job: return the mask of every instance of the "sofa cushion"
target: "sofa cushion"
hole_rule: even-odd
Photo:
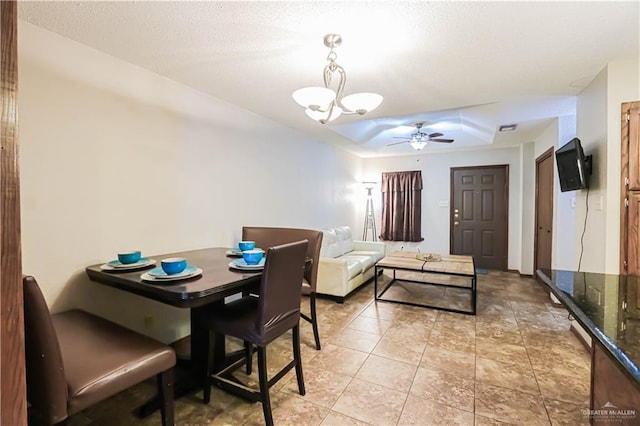
[[[380,260],[384,257],[384,253],[377,251],[359,250],[355,250],[348,253],[350,255],[362,256],[366,256],[372,258],[374,263]]]
[[[321,246],[320,257],[324,257],[335,258],[342,254],[340,244],[338,240],[337,235],[335,229],[329,229],[327,230],[322,230],[323,234],[323,238]]]
[[[356,276],[362,273],[363,269],[363,265],[361,261],[361,258],[357,257],[358,256],[354,257],[347,255],[339,257],[346,261],[347,267],[347,271],[348,279],[351,279]]]
[[[376,259],[370,256],[354,255],[352,252],[347,254],[340,257],[342,259],[346,259],[348,262],[353,261],[358,261],[362,267],[361,272],[365,272],[368,269],[374,266],[376,262]]]
[[[342,256],[344,257],[353,258],[351,259],[356,259],[361,263],[362,267],[362,272],[364,272],[370,268],[374,267],[377,260],[374,256],[366,255],[358,255],[353,252],[351,252],[346,255]]]
[[[340,226],[335,228],[334,227],[337,237],[339,246],[340,254],[344,254],[349,252],[354,249],[354,245],[352,235],[349,226]]]

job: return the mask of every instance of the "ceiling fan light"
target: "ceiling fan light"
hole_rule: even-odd
[[[371,111],[378,107],[382,103],[383,99],[381,95],[374,93],[365,92],[361,93],[357,93],[346,96],[340,100],[341,104],[350,111],[356,112],[361,115]]]
[[[316,106],[316,109],[326,109],[333,100],[335,100],[336,94],[333,90],[325,87],[306,87],[294,91],[292,95],[293,99],[300,105],[306,108],[310,108],[312,106]]]
[[[326,112],[319,111],[308,108],[305,111],[308,117],[316,121],[323,123],[329,122],[334,120],[339,117],[342,113],[342,109],[334,105],[332,112],[330,117],[328,111]]]
[[[419,140],[411,140],[410,145],[416,150],[422,150],[427,144],[427,142],[423,140],[417,141]]]

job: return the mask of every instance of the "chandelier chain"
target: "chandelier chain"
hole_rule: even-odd
[[[337,54],[332,47],[327,57],[327,60],[331,62],[335,62],[337,58]]]

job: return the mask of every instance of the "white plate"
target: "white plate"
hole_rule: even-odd
[[[228,256],[234,256],[241,257],[243,252],[238,249],[231,249],[229,250],[228,250],[224,253]]]
[[[108,265],[115,268],[124,268],[139,267],[143,264],[147,264],[149,261],[149,259],[145,257],[141,258],[136,262],[127,264],[122,263],[118,260],[113,260],[107,263],[107,265]]]
[[[165,277],[167,278],[161,278],[155,277],[151,275],[147,272],[142,274],[141,277],[142,280],[150,282],[161,283],[176,281],[188,279],[198,276],[202,274],[202,269],[196,267],[192,273],[188,275],[182,275],[178,274]]]
[[[244,259],[236,259],[229,263],[229,267],[236,269],[250,271],[259,271],[264,269],[265,259],[263,258],[260,263],[254,265],[250,265],[245,262]]]
[[[151,276],[157,279],[165,279],[176,278],[189,277],[194,275],[198,269],[198,268],[192,265],[188,265],[185,270],[179,273],[170,275],[166,274],[162,268],[163,267],[157,267],[150,270],[147,273]]]
[[[145,258],[141,258],[138,262],[130,264],[123,264],[116,260],[106,263],[100,266],[100,270],[113,271],[121,271],[128,270],[137,269],[156,264],[156,259]]]

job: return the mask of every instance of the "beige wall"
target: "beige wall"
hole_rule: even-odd
[[[232,245],[239,240],[242,225],[277,225],[319,228],[343,224],[354,226],[356,208],[354,194],[358,194],[360,159],[249,112],[26,23],[20,21],[19,68],[22,224],[24,271],[37,277],[53,311],[78,306],[168,342],[188,334],[188,310],[173,308],[88,281],[83,270],[88,265],[111,260],[119,250],[137,248],[147,255],[194,248]],[[145,317],[152,317],[152,327],[145,326]]]

